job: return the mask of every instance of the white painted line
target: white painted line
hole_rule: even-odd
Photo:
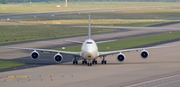
[[[157,81],[165,79],[167,79],[175,77],[179,77],[180,75],[179,73],[178,75],[176,75],[165,77],[159,79],[151,80],[139,83],[134,84],[127,86],[124,87],[131,87],[140,85],[148,83]]]

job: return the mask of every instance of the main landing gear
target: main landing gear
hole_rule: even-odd
[[[94,59],[92,62],[92,64],[97,64],[97,60]]]
[[[82,64],[87,64],[87,62],[85,58],[82,62]]]
[[[72,63],[77,65],[78,63],[77,59],[80,58],[75,56],[73,61],[74,62]]]
[[[102,59],[101,64],[106,64],[105,56],[103,56]]]
[[[97,60],[96,59],[92,60],[88,60],[88,62],[85,58],[82,62],[82,64],[87,64],[87,66],[92,66],[92,64],[97,64]],[[80,57],[74,56],[73,63],[74,64],[76,64],[77,66],[78,62],[78,58]],[[102,59],[101,64],[106,64],[107,63],[105,59],[105,56],[101,56],[103,57],[99,57]]]

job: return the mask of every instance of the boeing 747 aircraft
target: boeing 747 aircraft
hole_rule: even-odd
[[[88,66],[92,66],[92,64],[97,64],[97,60],[95,59],[100,58],[102,58],[101,64],[106,64],[106,62],[105,58],[107,55],[118,54],[117,57],[118,61],[122,62],[123,60],[124,62],[125,57],[124,52],[135,51],[142,50],[141,52],[141,56],[142,58],[146,58],[150,55],[149,54],[147,50],[148,49],[157,48],[161,48],[170,47],[168,46],[158,46],[154,47],[138,48],[131,49],[119,50],[112,51],[100,52],[98,50],[97,43],[101,43],[113,41],[113,40],[104,41],[96,42],[92,39],[91,38],[91,33],[90,20],[90,16],[89,14],[88,27],[88,39],[83,42],[77,41],[68,40],[68,41],[82,44],[81,51],[82,52],[75,52],[65,51],[55,50],[45,49],[29,48],[13,47],[3,46],[6,48],[17,49],[26,50],[30,50],[33,52],[30,55],[32,59],[36,59],[39,58],[40,54],[39,56],[39,51],[48,52],[52,52],[57,53],[54,57],[55,62],[60,63],[63,59],[62,53],[63,54],[70,55],[74,56],[73,63],[74,64],[78,64],[78,58],[83,58],[82,63],[83,64],[87,64]]]

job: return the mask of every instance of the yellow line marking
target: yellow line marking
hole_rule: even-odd
[[[6,78],[10,79],[19,78],[30,78],[30,76],[7,76]]]

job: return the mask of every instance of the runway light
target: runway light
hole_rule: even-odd
[[[19,79],[16,80],[19,81]]]
[[[27,80],[30,81],[30,79]]]
[[[51,80],[52,82],[52,79]]]
[[[64,77],[63,74],[62,77]]]

